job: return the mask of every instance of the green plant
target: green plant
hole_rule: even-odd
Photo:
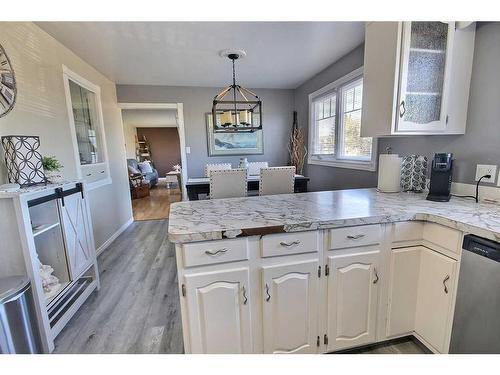
[[[63,168],[63,165],[53,156],[43,156],[42,159],[42,164],[45,171],[50,171],[48,172],[55,171],[61,171],[59,170]]]

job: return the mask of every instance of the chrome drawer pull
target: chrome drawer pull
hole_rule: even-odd
[[[215,256],[221,253],[225,253],[229,250],[227,248],[223,248],[214,251],[210,251],[210,250],[205,251],[205,254],[212,256]]]
[[[355,235],[347,235],[347,238],[350,239],[355,240],[365,237],[365,235],[363,234],[359,234]]]
[[[378,273],[376,268],[374,268],[375,277],[375,281],[374,279],[373,284],[378,284],[376,283],[380,280],[379,279]]]
[[[450,278],[450,276],[448,275],[444,278],[443,283],[444,287],[444,291],[447,295],[448,293],[448,289],[446,283]]]
[[[282,242],[284,241],[280,242],[281,247],[282,246],[289,247],[300,244],[301,243],[300,240],[294,240],[296,241],[288,242]]]
[[[266,301],[268,302],[271,298],[271,297],[269,293],[269,287],[267,283],[266,284],[265,286],[266,290],[266,296],[267,294]]]
[[[243,304],[246,305],[248,301],[247,295],[246,294],[246,290],[244,286],[243,285],[242,290],[244,300]]]

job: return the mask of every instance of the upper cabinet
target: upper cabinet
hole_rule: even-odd
[[[363,102],[361,136],[411,135],[460,134],[465,133],[475,34],[475,23],[458,29],[458,23],[428,22],[371,22],[366,25]]]

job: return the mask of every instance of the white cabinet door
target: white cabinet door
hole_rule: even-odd
[[[300,262],[283,264],[275,266],[263,267],[262,274],[263,280],[262,284],[264,343],[264,353],[316,353],[318,336],[318,307],[319,303],[318,294],[319,283],[318,270],[318,259]]]
[[[403,26],[399,97],[396,132],[445,132],[447,123],[447,100],[453,41],[455,27],[454,23],[430,22],[404,22]]]
[[[80,276],[83,271],[95,260],[95,251],[90,219],[87,205],[85,199],[83,199],[80,192],[71,195],[65,196],[63,201],[60,201],[60,209],[64,235],[67,249],[67,253],[71,272],[71,277],[73,280]]]
[[[379,250],[345,255],[328,255],[328,261],[329,273],[327,285],[328,301],[328,344],[327,351],[333,351],[374,342],[376,338],[376,323],[378,299],[378,285],[380,276],[377,271],[379,260]]]
[[[415,326],[415,315],[417,302],[419,269],[420,269],[420,256],[422,247],[407,247],[392,249],[391,254],[389,289],[388,293],[389,297],[388,304],[387,317],[386,338],[408,334],[412,334]]]
[[[185,275],[188,323],[189,334],[191,347],[191,353],[196,354],[202,353],[215,354],[230,354],[234,353],[241,354],[252,353],[252,340],[249,283],[249,268],[239,268],[230,270]]]
[[[415,326],[415,332],[431,345],[438,351],[442,353],[447,351],[447,344],[450,334],[450,327],[452,315],[451,309],[454,292],[457,261],[427,248],[422,247],[421,256]]]

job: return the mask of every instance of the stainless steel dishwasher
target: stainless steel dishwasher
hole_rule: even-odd
[[[472,235],[466,235],[464,239],[458,284],[457,295],[450,348],[450,353],[495,353],[500,354],[500,321],[499,317],[500,309],[500,243]]]

